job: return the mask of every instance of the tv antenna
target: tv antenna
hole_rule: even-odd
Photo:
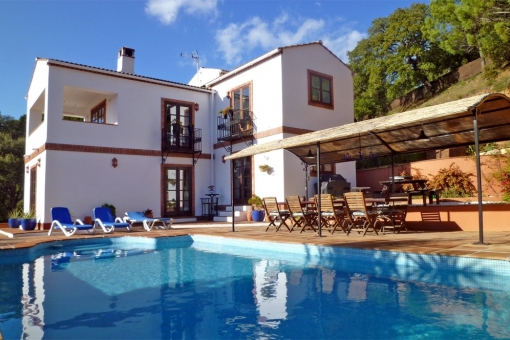
[[[200,67],[199,56],[198,52],[195,50],[190,54],[185,52],[181,53],[181,57],[187,58],[191,58],[192,59],[192,63],[197,65],[197,72],[198,72]]]

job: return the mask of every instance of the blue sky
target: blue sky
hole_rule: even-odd
[[[194,51],[198,52],[201,66],[215,68],[232,69],[277,47],[322,40],[326,46],[347,63],[346,51],[352,50],[360,39],[364,38],[374,18],[386,17],[398,8],[407,8],[413,3],[429,1],[393,0],[296,0],[279,1],[266,0],[0,0],[0,112],[16,118],[26,113],[25,97],[30,81],[36,57],[56,59],[109,69],[116,69],[118,50],[123,46],[135,48],[135,73],[146,76],[184,83],[188,83],[197,70],[190,57],[182,57],[181,53],[191,55]]]

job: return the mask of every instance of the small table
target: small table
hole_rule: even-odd
[[[209,193],[210,194],[206,194],[207,198],[202,198],[202,216],[206,217],[208,220],[212,220],[214,216],[217,216],[217,210],[218,198],[219,194]]]

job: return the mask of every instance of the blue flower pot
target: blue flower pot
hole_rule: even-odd
[[[265,212],[264,210],[253,210],[252,213],[252,217],[253,221],[260,222],[264,220]]]
[[[17,218],[9,218],[8,220],[8,224],[10,228],[19,228],[20,224],[20,220]]]
[[[22,219],[20,220],[21,226],[21,228],[26,231],[33,230],[35,229],[37,222],[37,220],[35,219]]]

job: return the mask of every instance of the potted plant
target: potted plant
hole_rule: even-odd
[[[10,228],[19,228],[20,224],[20,219],[22,216],[23,212],[19,209],[14,209],[8,212],[8,224]]]
[[[107,203],[105,203],[101,206],[104,207],[109,208],[111,212],[113,217],[114,217],[118,216],[116,214],[116,210],[115,206],[112,205]]]
[[[264,164],[259,166],[259,170],[262,172],[269,172],[271,170],[271,166],[267,165],[268,164]]]
[[[233,108],[230,106],[227,107],[219,111],[219,115],[223,115],[224,120],[225,119],[230,115],[231,118],[233,115]]]
[[[153,211],[151,209],[147,209],[143,212],[144,216],[145,216],[149,218],[153,218]]]
[[[179,135],[181,134],[182,126],[182,124],[180,120],[173,119],[171,123],[172,127],[172,132],[174,136]]]
[[[29,230],[34,230],[36,226],[37,223],[35,210],[32,208],[27,212],[22,212],[22,214],[20,218],[20,225],[22,229],[26,231]]]
[[[253,195],[248,201],[248,203],[252,205],[253,209],[252,213],[252,217],[253,221],[255,221],[260,222],[264,220],[264,210],[262,210],[263,203],[261,198],[257,195]]]

